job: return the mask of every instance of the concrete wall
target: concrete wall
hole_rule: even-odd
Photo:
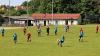
[[[48,23],[51,25],[65,25],[66,24],[66,20],[50,20],[49,19],[49,23],[47,19],[46,21],[46,25],[48,25]],[[68,20],[68,25],[78,25],[78,20]],[[40,20],[37,22],[37,26],[39,24],[44,25],[44,20]],[[32,21],[32,24],[35,25],[36,25],[36,22]]]
[[[71,25],[71,20],[68,20],[68,25]]]
[[[78,25],[78,20],[74,20],[73,23],[73,25]]]
[[[68,25],[78,25],[78,20],[68,20]]]
[[[14,21],[14,24],[25,24],[25,21]]]

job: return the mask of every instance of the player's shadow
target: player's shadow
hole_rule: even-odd
[[[43,36],[44,35],[40,36],[37,37],[46,37],[55,36],[57,35],[49,35]]]
[[[89,41],[79,41],[81,44],[83,42],[84,43]]]
[[[81,41],[84,42],[89,42],[87,41]]]
[[[65,45],[67,46],[62,46],[65,47],[73,47],[70,45]]]
[[[57,36],[55,35],[47,35],[50,36]]]
[[[46,37],[44,36],[37,36],[40,37]]]
[[[18,43],[16,44],[22,45],[26,44],[24,43]]]

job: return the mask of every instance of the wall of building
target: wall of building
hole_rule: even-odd
[[[74,20],[72,24],[74,25],[78,25],[78,20]]]
[[[25,24],[25,21],[14,21],[14,24]]]
[[[50,21],[46,20],[46,24],[46,25],[50,24],[48,25],[65,25],[66,24],[66,20],[48,20]],[[78,20],[68,20],[68,25],[78,25]],[[40,20],[36,22],[35,21],[31,21],[32,24],[34,25],[38,24],[37,25],[39,24],[44,25],[44,22],[45,20]]]
[[[78,25],[78,20],[68,20],[68,25]]]
[[[68,20],[68,25],[72,25],[71,21],[73,20]]]
[[[58,25],[65,25],[65,20],[58,20]]]

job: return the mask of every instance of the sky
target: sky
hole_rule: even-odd
[[[26,0],[10,0],[10,5],[12,6],[16,6],[21,5],[24,1],[28,1]],[[9,0],[0,0],[0,5],[9,5]]]

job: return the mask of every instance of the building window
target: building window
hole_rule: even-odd
[[[25,24],[25,21],[14,21],[14,24]]]

